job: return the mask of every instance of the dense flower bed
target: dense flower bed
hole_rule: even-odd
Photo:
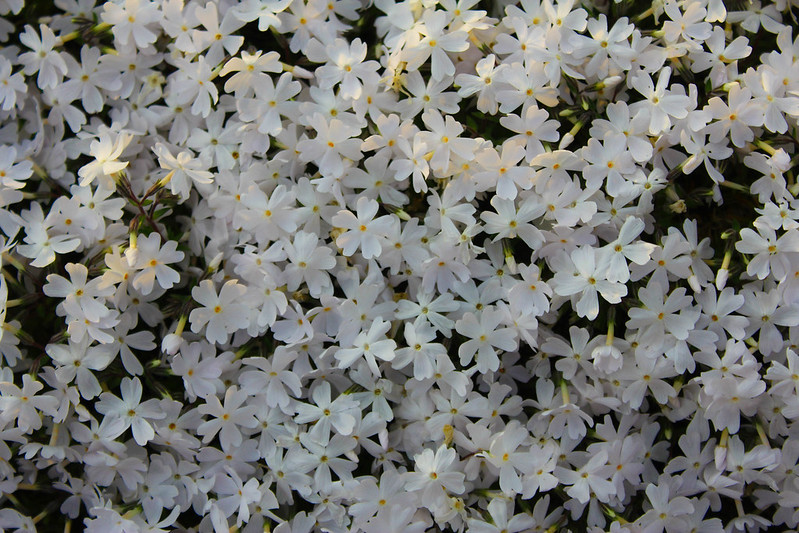
[[[11,531],[246,531],[306,532],[537,531],[689,532],[795,530],[799,523],[799,208],[794,171],[799,113],[799,40],[795,34],[798,3],[706,0],[607,1],[333,0],[123,0],[96,4],[91,0],[0,0],[0,245],[2,249],[0,371],[0,528]]]

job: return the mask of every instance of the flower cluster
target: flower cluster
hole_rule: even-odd
[[[437,531],[748,532],[799,527],[799,301],[799,189],[793,169],[799,147],[799,3],[793,0],[730,2],[715,0],[536,0],[481,2],[475,0],[72,0],[0,2],[0,530],[27,531],[76,528],[97,533],[146,531],[405,532]]]

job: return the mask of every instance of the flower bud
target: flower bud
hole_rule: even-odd
[[[224,257],[224,253],[221,252],[214,256],[208,265],[207,270],[210,273],[216,272],[218,269]]]
[[[702,287],[696,275],[693,273],[688,277],[687,281],[692,290],[696,293],[702,293]]]
[[[166,335],[162,341],[162,345],[161,347],[163,352],[169,355],[175,355],[178,351],[180,347],[183,342],[183,336],[172,333],[167,335]]]
[[[570,133],[566,133],[561,140],[558,146],[558,150],[563,150],[567,149],[570,144],[574,141],[574,135]]]
[[[714,451],[714,458],[715,466],[718,471],[722,471],[726,468],[727,454],[727,443],[729,436],[729,432],[727,428],[725,428],[722,433],[719,443],[716,447]]]
[[[442,432],[443,430],[445,440],[444,441],[445,445],[449,446],[452,442],[454,438],[454,428],[449,424],[443,425]]]
[[[716,288],[720,291],[725,287],[729,274],[729,270],[728,270],[732,255],[732,251],[728,250],[725,254],[723,258],[721,267],[717,273],[716,278]],[[726,232],[722,236],[723,240],[730,236],[725,236]]]
[[[623,366],[623,356],[620,350],[612,344],[609,345],[605,344],[597,347],[593,350],[591,355],[593,362],[595,368],[607,374],[609,374],[617,371]]]
[[[729,271],[723,268],[717,272],[715,283],[717,290],[721,291],[726,285],[727,279],[728,281]]]
[[[621,76],[615,75],[614,76],[610,76],[606,78],[601,82],[597,84],[597,89],[606,88],[613,88],[619,84],[623,79]]]
[[[669,207],[672,212],[679,214],[687,212],[687,206],[685,200],[680,199],[669,205]]]

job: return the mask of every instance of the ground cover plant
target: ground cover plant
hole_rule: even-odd
[[[799,142],[799,6],[792,0],[544,1],[410,0],[118,0],[0,0],[0,529],[11,531],[420,532],[713,532],[796,531],[799,518],[799,187],[793,170]]]

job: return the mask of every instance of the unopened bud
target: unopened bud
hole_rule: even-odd
[[[103,22],[98,24],[91,28],[91,31],[95,33],[101,33],[109,30],[113,27],[110,23],[106,22]]]
[[[566,133],[561,140],[558,146],[559,151],[560,150],[564,150],[568,148],[574,140],[576,138],[570,133]]]
[[[309,71],[308,70],[298,66],[293,66],[289,64],[280,62],[285,72],[290,72],[295,78],[312,79],[314,78],[314,74]]]
[[[717,273],[715,283],[717,290],[721,291],[726,285],[729,275],[729,271],[726,269],[720,269]]]
[[[760,439],[762,444],[770,448],[770,442],[766,434],[762,425],[758,419],[755,424],[756,430]]]
[[[173,177],[175,173],[175,170],[171,170],[168,174],[161,179],[156,185],[156,189],[165,187],[170,182]]]
[[[216,272],[218,269],[225,254],[221,252],[212,258],[207,267],[207,271],[210,273]]]
[[[134,232],[130,232],[129,239],[130,245],[125,251],[125,256],[127,260],[129,265],[134,265],[137,261],[138,252],[137,243],[138,233]]]
[[[612,337],[609,335],[610,344],[600,345],[593,350],[591,356],[593,360],[593,364],[596,369],[608,374],[618,371],[623,365],[623,356],[620,350],[612,344]]]
[[[776,154],[776,150],[771,146],[764,141],[760,139],[755,139],[754,143],[757,147],[761,149],[767,153],[772,156]]]
[[[682,199],[680,199],[673,203],[669,207],[672,212],[680,214],[687,212],[687,207],[686,202]]]
[[[452,425],[448,424],[443,426],[442,430],[444,434],[445,439],[444,444],[448,446],[453,442],[454,436],[454,429]]]
[[[63,46],[65,43],[78,38],[81,34],[78,30],[71,32],[61,36],[57,37],[55,45],[58,46]]]
[[[687,281],[692,290],[696,293],[702,293],[702,287],[696,275],[693,273],[688,277]]]
[[[405,210],[400,207],[388,204],[384,204],[385,209],[399,218],[404,221],[409,221],[411,218],[409,214]]]
[[[597,84],[597,89],[613,88],[619,84],[623,78],[620,76],[616,75],[614,76],[610,76]]]
[[[182,334],[188,317],[185,315],[181,315],[174,333],[169,334],[165,336],[162,342],[162,351],[170,355],[174,355],[179,349],[183,342]]]
[[[715,282],[717,290],[721,291],[726,285],[727,279],[728,281],[729,272],[728,268],[731,261],[732,254],[732,250],[727,250],[723,258],[721,267],[717,273]],[[725,236],[728,232],[732,232],[734,230],[729,230],[722,234],[722,239],[727,239],[730,235]]]
[[[503,239],[502,243],[505,262],[511,274],[516,274],[518,270],[517,264],[513,255],[513,251],[509,239]]]
[[[124,513],[122,516],[124,519],[129,520],[140,514],[142,509],[140,507],[136,507]]]
[[[183,342],[182,336],[177,334],[172,333],[168,334],[163,338],[161,347],[163,352],[169,355],[174,355],[179,351],[180,347]]]
[[[715,466],[718,471],[722,471],[726,468],[727,454],[727,443],[729,436],[729,432],[727,428],[725,428],[720,439],[719,443],[716,447],[714,451],[714,456]]]
[[[566,381],[567,380],[562,380],[560,384],[562,396],[563,404],[567,404],[571,403],[570,400],[570,395],[568,389],[568,385]]]
[[[341,228],[335,227],[330,230],[329,234],[332,240],[334,241],[346,231],[344,228]]]

